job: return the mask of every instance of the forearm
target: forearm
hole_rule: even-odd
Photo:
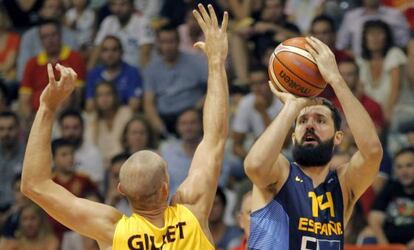
[[[375,126],[369,115],[365,109],[362,105],[347,86],[342,77],[338,76],[332,84],[331,84],[338,99],[341,104],[348,125],[354,138],[356,143],[359,150],[363,156],[369,156],[372,152],[377,151],[381,151],[381,145],[380,141],[376,132]]]
[[[227,77],[224,65],[224,60],[220,59],[210,58],[208,60],[208,83],[207,92],[204,105],[203,119],[204,139],[209,140],[213,140],[212,143],[224,142],[227,138],[228,130],[228,110],[229,106],[228,99],[229,94],[228,89]]]
[[[286,103],[276,118],[270,125],[263,133],[254,144],[246,157],[245,164],[246,171],[255,169],[260,168],[263,173],[268,172],[278,158],[283,146],[285,139],[301,108],[296,106],[289,103]]]
[[[41,105],[36,115],[28,140],[23,164],[22,181],[22,189],[33,187],[42,182],[51,179],[51,167],[52,163],[51,142],[51,134],[55,113],[55,112]]]

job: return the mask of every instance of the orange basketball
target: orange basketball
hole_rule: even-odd
[[[277,89],[284,92],[288,92],[297,96],[306,97],[311,97],[316,96],[322,92],[327,85],[320,73],[316,63],[313,57],[305,48],[306,41],[304,37],[295,37],[287,40],[277,46],[272,54],[269,62],[268,71],[272,83]]]

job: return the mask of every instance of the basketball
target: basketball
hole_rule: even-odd
[[[313,97],[319,95],[327,85],[320,73],[316,63],[313,57],[305,48],[306,41],[304,37],[296,37],[284,41],[276,47],[269,60],[268,72],[272,83],[277,89],[284,92],[288,92],[296,96],[303,97]]]

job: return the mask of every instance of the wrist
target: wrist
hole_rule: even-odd
[[[44,103],[40,103],[40,105],[38,109],[38,112],[42,111],[42,112],[50,114],[52,114],[56,113],[56,109],[55,107],[51,107],[48,105]]]

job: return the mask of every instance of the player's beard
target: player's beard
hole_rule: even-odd
[[[300,144],[295,138],[295,143],[292,152],[294,161],[301,166],[306,167],[321,167],[326,165],[332,158],[334,151],[334,137],[325,141],[322,141],[317,138],[318,144],[314,145],[310,144],[306,145]]]

